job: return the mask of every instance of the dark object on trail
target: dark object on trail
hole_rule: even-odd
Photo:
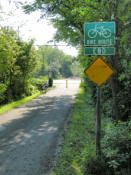
[[[46,81],[43,86],[42,89],[45,90],[49,87],[48,82]]]
[[[39,83],[36,84],[36,85],[40,91],[45,90],[49,87],[47,80],[45,83],[44,81],[44,85]]]
[[[51,87],[53,86],[53,79],[51,78],[49,78],[49,84],[48,82],[50,88]]]

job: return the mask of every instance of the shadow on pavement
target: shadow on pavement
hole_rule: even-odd
[[[27,103],[16,109],[18,110],[24,108],[29,108],[22,113],[22,118],[13,120],[2,126],[6,128],[6,130],[0,132],[0,175],[32,175],[41,174],[42,172],[46,173],[51,167],[51,162],[56,153],[56,148],[59,141],[59,136],[62,130],[71,110],[72,106],[72,98],[69,94],[61,97],[45,97],[47,96],[41,97],[41,96],[31,102],[33,103]]]

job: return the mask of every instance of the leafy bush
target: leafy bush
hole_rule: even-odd
[[[0,83],[0,103],[1,103],[5,100],[5,96],[6,86],[5,84]]]
[[[105,161],[103,159],[99,159],[97,156],[93,156],[89,155],[87,158],[85,165],[84,175],[106,175],[106,171],[107,167]]]
[[[33,78],[30,80],[30,84],[35,88],[32,89],[42,91],[43,89],[44,84],[47,83],[47,78],[45,77],[40,77],[38,78]]]
[[[88,143],[86,149],[83,151],[82,156],[82,160],[83,158],[82,164],[84,175],[127,175],[131,174],[131,122],[124,122],[118,121],[120,122],[116,123],[108,119],[108,123],[106,120],[105,128],[102,130],[103,132],[104,137],[103,137],[101,142],[102,146],[102,155],[100,160],[100,158],[96,156],[95,143],[93,143],[93,140],[89,142]]]
[[[109,120],[105,127],[105,134],[102,140],[102,151],[106,161],[107,161],[108,166],[116,172],[119,170],[119,172],[124,168],[129,169],[131,170],[131,132],[131,121],[127,123],[128,122],[123,122],[119,121],[118,123],[113,123],[113,122]]]
[[[29,82],[25,88],[25,95],[27,96],[29,96],[34,95],[32,94],[38,92],[36,87],[32,85],[31,85]]]

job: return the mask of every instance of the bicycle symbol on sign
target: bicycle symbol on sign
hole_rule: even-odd
[[[105,38],[107,38],[111,37],[111,30],[107,28],[103,28],[105,27],[103,26],[98,27],[96,24],[94,29],[90,29],[88,32],[89,39],[90,38],[94,38],[98,35],[104,37]]]

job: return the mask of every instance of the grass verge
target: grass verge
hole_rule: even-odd
[[[47,91],[51,89],[56,88],[56,86],[53,86],[45,90],[41,91],[40,91],[36,93],[31,96],[26,97],[16,101],[12,102],[8,104],[6,104],[0,107],[0,114],[2,114],[9,111],[10,110],[23,104],[30,101],[35,98],[42,94],[47,92]]]
[[[39,96],[40,95],[46,91],[41,91],[43,92],[38,92],[34,94],[31,96],[26,97],[24,98],[10,103],[2,106],[0,108],[0,114],[2,114],[9,111],[10,110],[23,104],[30,101],[35,98]]]
[[[95,118],[96,118],[94,110],[91,99],[90,92],[86,93],[85,93],[83,89],[81,88],[75,100],[74,108],[72,117],[70,118],[68,122],[67,129],[64,134],[63,136],[63,140],[61,145],[62,147],[61,151],[57,159],[56,164],[51,174],[52,175],[85,175],[86,173],[86,167],[88,163],[87,158],[90,153],[90,159],[93,157],[94,159],[96,158],[95,137]],[[91,162],[90,160],[88,161]]]
[[[101,132],[102,136],[101,141],[101,148],[102,154],[100,159],[96,154],[96,146],[95,142],[96,134],[96,120],[95,109],[93,103],[91,99],[91,94],[88,88],[88,93],[85,93],[83,89],[81,88],[75,100],[74,108],[73,113],[71,117],[68,122],[67,128],[63,136],[63,140],[61,144],[61,151],[57,159],[55,167],[50,175],[127,175],[131,174],[131,153],[130,149],[131,133],[130,135],[131,129],[131,125],[129,121],[127,122],[118,121],[118,123],[114,122],[110,118],[102,117],[102,127]]]

